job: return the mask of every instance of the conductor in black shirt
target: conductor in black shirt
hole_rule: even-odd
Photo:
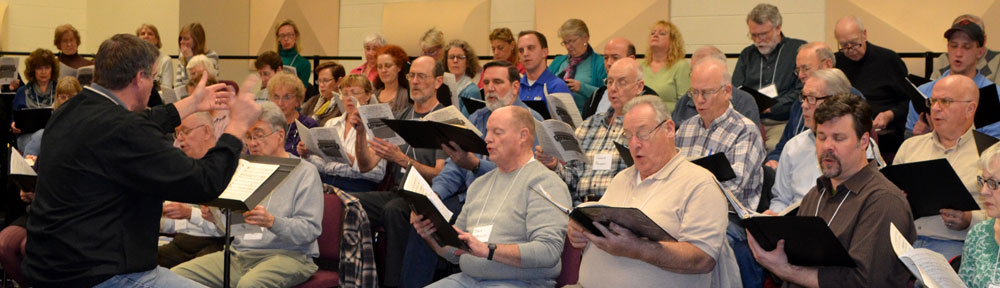
[[[242,144],[239,138],[258,117],[260,110],[249,92],[237,96],[223,84],[206,87],[203,80],[192,96],[171,104],[145,109],[153,83],[153,65],[159,53],[155,47],[133,35],[120,34],[102,42],[96,56],[94,83],[64,105],[72,109],[60,109],[53,114],[39,153],[46,158],[38,163],[38,180],[36,198],[28,217],[26,255],[23,267],[26,275],[35,287],[111,287],[143,285],[150,287],[195,287],[201,286],[156,265],[158,226],[163,200],[193,203],[204,202],[218,197],[227,185],[236,168]],[[180,124],[182,118],[193,112],[230,108],[230,122],[215,146],[202,159],[191,159],[163,138]]]

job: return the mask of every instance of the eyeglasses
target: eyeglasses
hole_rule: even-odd
[[[463,55],[449,55],[448,58],[448,60],[466,60],[467,58],[467,56]]]
[[[268,98],[270,99],[274,102],[288,102],[294,100],[292,99],[296,99],[295,95],[287,94],[285,95],[272,95]]]
[[[838,43],[839,49],[840,52],[844,52],[844,51],[856,49],[862,46],[862,43],[851,41],[852,42],[842,43]]]
[[[934,104],[940,104],[941,108],[946,109],[952,104],[957,102],[960,103],[969,103],[974,101],[968,100],[955,100],[947,98],[929,98],[925,100],[928,107],[933,107]]]
[[[581,38],[575,38],[573,39],[567,39],[563,41],[559,42],[564,46],[569,46],[569,45],[574,43]]]
[[[432,56],[438,53],[442,48],[441,46],[437,46],[428,48],[422,50],[422,56]]]
[[[189,134],[195,130],[208,125],[209,124],[203,124],[191,128],[185,129],[182,127],[175,128],[174,139],[182,138],[186,138],[190,135]]]
[[[290,39],[295,37],[296,35],[293,33],[289,34],[278,34],[277,37],[279,39]]]
[[[409,72],[411,73],[409,73],[405,75],[407,80],[411,80],[417,79],[421,81],[425,81],[432,77],[431,76],[421,73]]]
[[[658,124],[654,127],[648,131],[644,132],[637,132],[631,135],[624,129],[620,135],[620,138],[625,140],[626,142],[630,142],[633,137],[637,138],[641,141],[647,141],[652,135],[654,133],[658,130],[658,128],[662,126],[667,120],[663,120]]]
[[[703,90],[693,89],[693,88],[688,91],[689,94],[692,98],[693,99],[697,97],[701,97],[707,100],[710,96],[713,96],[719,93],[725,89],[726,85],[721,85],[720,87],[714,90]]]
[[[761,39],[765,38],[766,37],[772,32],[775,30],[773,26],[772,28],[767,31],[759,33],[747,33],[747,37],[752,40]]]
[[[613,79],[609,78],[608,78],[604,81],[605,85],[609,88],[614,87],[625,87],[628,85],[638,83],[638,80],[635,81],[630,83],[629,81],[624,78],[619,78],[617,81]]]
[[[243,140],[248,143],[253,142],[258,142],[263,139],[276,133],[279,130],[275,130],[269,133],[265,133],[258,130],[253,133],[249,133],[244,136]]]
[[[330,81],[334,81],[334,79],[330,78],[318,78],[317,81],[320,84],[326,84],[332,82]]]
[[[992,190],[997,190],[1000,186],[1000,181],[990,178],[986,178],[980,175],[977,175],[977,181],[980,186],[987,187],[991,189]]]
[[[801,93],[799,96],[799,100],[803,102],[807,103],[810,105],[815,105],[821,100],[823,100],[827,98],[832,97],[832,95],[820,96],[812,96],[808,95],[805,93]]]
[[[804,65],[800,65],[802,66],[795,67],[794,71],[793,71],[796,76],[803,75],[807,75],[815,68]]]

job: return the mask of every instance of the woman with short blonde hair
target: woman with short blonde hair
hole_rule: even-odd
[[[319,126],[315,120],[303,114],[299,113],[298,109],[304,101],[305,93],[306,89],[302,83],[295,75],[288,73],[276,73],[268,82],[267,89],[270,101],[277,105],[285,116],[287,132],[284,144],[284,149],[289,153],[299,156],[296,150],[296,146],[300,140],[296,121],[300,122],[308,128],[311,128]]]

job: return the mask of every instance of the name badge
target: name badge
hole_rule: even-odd
[[[987,286],[990,288],[1000,288],[1000,283],[992,283]]]
[[[178,231],[183,230],[187,228],[188,221],[183,219],[174,219],[175,231]]]
[[[252,241],[261,240],[263,237],[263,233],[258,232],[256,233],[248,233],[243,235],[242,239],[245,241]]]
[[[764,87],[758,90],[760,93],[772,98],[774,98],[778,96],[778,91],[775,85],[774,84],[770,84],[770,85]]]
[[[612,169],[612,155],[609,153],[599,153],[594,156],[592,163],[593,170],[598,171],[608,171]]]
[[[473,236],[481,242],[488,242],[492,231],[493,225],[486,225],[488,226],[483,226],[475,227],[472,232]]]

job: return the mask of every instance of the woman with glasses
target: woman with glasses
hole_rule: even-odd
[[[311,65],[308,60],[300,55],[299,51],[300,47],[298,46],[300,33],[295,23],[291,19],[286,19],[277,25],[275,29],[275,33],[278,51],[282,59],[283,65],[295,68],[295,72],[305,87],[309,87],[309,79],[311,72]]]
[[[462,113],[467,116],[473,111],[467,111],[463,104],[459,98],[469,98],[482,100],[478,87],[475,83],[479,82],[481,66],[480,66],[476,55],[472,47],[465,40],[452,40],[446,47],[443,66],[447,68],[444,84],[448,86],[453,96],[451,100],[452,104],[459,108]]]
[[[990,219],[983,221],[972,226],[967,235],[964,244],[959,276],[967,286],[972,288],[981,287],[994,287],[1000,284],[1000,270],[998,266],[1000,259],[1000,222],[996,221],[1000,214],[1000,183],[1000,146],[994,145],[982,153],[979,163],[982,173],[977,178],[983,198],[983,208]]]
[[[372,170],[362,173],[355,163],[356,151],[360,149],[369,149],[366,143],[374,138],[373,134],[366,131],[359,114],[357,106],[362,105],[375,104],[372,94],[373,90],[372,86],[365,76],[355,74],[345,77],[340,86],[341,92],[339,96],[344,104],[344,113],[326,122],[325,127],[335,127],[341,140],[343,150],[347,155],[351,163],[329,162],[317,155],[310,153],[304,143],[299,143],[296,148],[298,153],[306,160],[315,165],[320,172],[324,183],[329,184],[348,192],[362,192],[375,190],[378,183],[384,176],[386,161],[381,159]]]
[[[584,22],[578,19],[570,19],[563,23],[558,32],[558,36],[562,39],[561,44],[567,49],[567,54],[556,56],[547,69],[563,79],[572,93],[576,106],[582,113],[587,101],[602,84],[607,76],[603,61],[603,56],[596,53],[589,44],[589,30]]]
[[[299,121],[308,128],[312,128],[320,125],[313,119],[304,114],[300,114],[298,110],[304,100],[305,92],[305,88],[301,81],[294,75],[287,73],[278,73],[269,80],[267,89],[268,89],[269,100],[274,103],[280,108],[286,119],[287,126],[284,144],[284,149],[295,156],[299,156],[295,146],[301,141],[294,121]]]
[[[678,100],[690,87],[690,80],[691,67],[684,59],[685,55],[684,44],[681,33],[675,25],[669,22],[660,20],[650,28],[649,45],[645,58],[642,62],[643,76],[646,85],[653,89],[661,98],[667,106],[668,110],[672,112]]]
[[[338,85],[345,75],[345,70],[343,66],[335,62],[325,62],[318,65],[314,72],[317,76],[316,80],[319,92],[319,97],[314,96],[309,98],[303,105],[301,113],[305,114],[317,121],[321,127],[329,120],[342,114],[342,107],[337,107],[332,97],[339,97],[338,90]]]
[[[76,76],[75,70],[85,66],[94,65],[94,61],[85,58],[79,55],[78,47],[81,43],[80,33],[76,28],[69,24],[64,24],[56,27],[54,38],[54,43],[59,51],[57,56],[61,66],[60,70],[63,74],[57,75],[61,78],[63,76]]]
[[[398,118],[398,114],[411,105],[408,92],[409,84],[405,77],[409,70],[408,63],[408,57],[405,51],[397,45],[385,45],[376,52],[376,65],[379,75],[375,82],[374,89],[374,94],[379,103],[388,103],[394,115]]]

